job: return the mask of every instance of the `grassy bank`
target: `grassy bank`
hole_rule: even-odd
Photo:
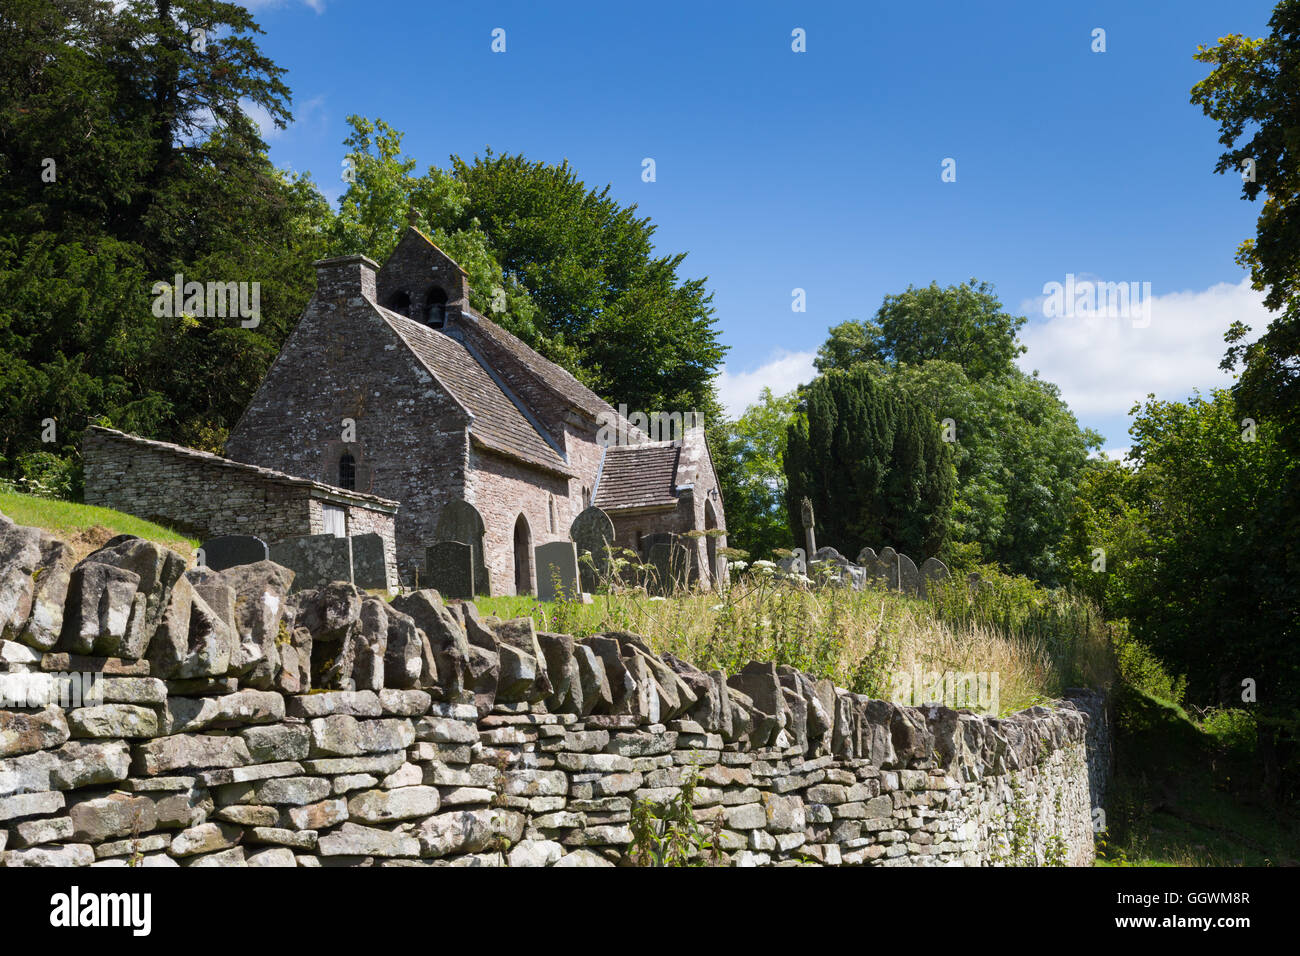
[[[129,534],[170,547],[188,558],[199,542],[154,523],[109,509],[31,495],[0,489],[0,510],[17,524],[42,528],[71,544],[78,557],[83,557],[117,534]]]

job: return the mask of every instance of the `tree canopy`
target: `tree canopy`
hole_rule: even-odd
[[[886,296],[873,322],[851,321],[832,327],[814,362],[820,371],[862,369],[920,402],[943,429],[953,451],[956,477],[948,555],[993,562],[1051,584],[1059,581],[1058,545],[1064,529],[1064,509],[1072,499],[1090,450],[1101,445],[1101,435],[1080,427],[1053,384],[1017,369],[1014,359],[1025,350],[1016,337],[1025,319],[1005,313],[990,284],[973,279],[964,285],[941,288],[936,284]]]
[[[942,288],[933,282],[927,287],[909,286],[903,293],[887,295],[872,321],[851,320],[831,328],[827,342],[820,349],[814,363],[818,370],[846,369],[863,362],[880,362],[894,368],[938,359],[959,365],[972,380],[1013,371],[1015,358],[1026,350],[1015,337],[1026,320],[1004,311],[990,284],[972,279],[965,284]]]

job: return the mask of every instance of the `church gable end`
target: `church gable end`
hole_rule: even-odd
[[[342,268],[333,260],[319,264],[318,290],[229,439],[225,452],[230,458],[343,488],[350,482],[355,490],[401,501],[396,522],[398,560],[404,579],[423,563],[423,546],[444,503],[464,497],[469,414],[446,387],[420,363],[374,304],[374,264],[368,260]]]

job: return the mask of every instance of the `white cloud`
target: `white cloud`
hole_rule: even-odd
[[[270,113],[262,106],[250,100],[240,100],[240,106],[243,111],[258,127],[261,137],[268,144],[286,131],[277,127]]]
[[[719,397],[729,417],[736,418],[750,405],[757,401],[764,387],[769,387],[777,395],[791,391],[798,385],[812,380],[816,373],[813,364],[816,353],[812,351],[793,352],[786,350],[777,350],[768,361],[751,371],[733,372],[725,365],[720,369],[717,381]]]
[[[1035,321],[1033,317],[1043,315],[1042,299],[1031,299],[1021,305],[1022,313],[1032,318],[1020,334],[1029,351],[1018,360],[1025,371],[1037,369],[1046,380],[1056,383],[1072,410],[1084,421],[1104,416],[1126,417],[1130,408],[1151,392],[1166,400],[1183,401],[1198,387],[1203,392],[1232,383],[1232,376],[1218,367],[1227,347],[1222,336],[1235,319],[1251,325],[1254,335],[1261,334],[1271,316],[1262,303],[1263,296],[1244,279],[1238,284],[1220,283],[1202,291],[1174,292],[1150,297],[1147,327],[1138,327],[1129,319],[1068,316]]]
[[[327,129],[328,117],[325,108],[325,96],[317,96],[303,102],[300,106],[294,107],[295,119],[283,129],[277,127],[270,113],[262,106],[248,99],[240,99],[240,106],[243,111],[257,126],[262,137],[268,144],[278,139],[290,130],[298,130],[307,129],[312,132],[322,133]]]

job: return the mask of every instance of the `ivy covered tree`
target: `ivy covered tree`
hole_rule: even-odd
[[[786,504],[791,529],[801,528],[800,503],[807,496],[814,505],[819,545],[832,545],[853,559],[862,547],[892,546],[919,561],[941,552],[947,537],[955,479],[952,454],[930,412],[905,392],[875,379],[867,366],[845,372],[831,371],[807,386],[800,409],[788,429],[785,454]]]

